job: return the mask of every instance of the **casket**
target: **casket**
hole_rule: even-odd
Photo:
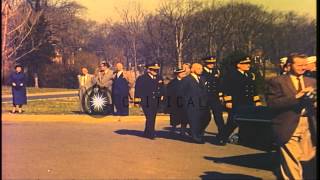
[[[271,121],[276,114],[273,110],[268,107],[264,106],[252,107],[254,106],[243,106],[245,107],[240,107],[235,110],[233,118],[235,122],[239,128],[238,139],[239,137],[238,144],[240,144],[249,147],[265,151],[271,151],[275,148],[273,135],[272,130],[272,121]]]

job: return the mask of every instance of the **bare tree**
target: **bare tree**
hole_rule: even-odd
[[[41,45],[33,43],[29,49],[24,51],[23,53],[18,55],[17,52],[23,45],[27,40],[43,12],[43,10],[36,9],[39,6],[40,0],[35,1],[19,0],[2,0],[2,10],[1,8],[3,24],[2,22],[2,68],[3,66],[2,75],[3,81],[8,72],[10,67],[10,63],[14,63],[21,58],[34,51]]]
[[[127,30],[126,32],[126,36],[128,40],[131,45],[132,54],[134,63],[134,70],[136,73],[137,69],[137,53],[138,37],[142,30],[143,21],[145,16],[140,4],[136,2],[128,3],[128,7],[119,11],[120,16],[122,17],[122,21],[124,26]]]
[[[190,28],[188,32],[187,29],[188,23],[190,23],[189,18],[200,9],[201,5],[201,3],[191,0],[176,0],[172,1],[165,1],[162,5],[159,10],[160,15],[164,17],[166,19],[167,25],[172,31],[174,35],[176,52],[177,54],[177,63],[178,67],[181,67],[183,62],[183,54],[184,48],[189,41],[192,34],[192,32]]]

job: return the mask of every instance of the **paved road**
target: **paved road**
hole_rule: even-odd
[[[76,91],[74,91],[69,92],[58,92],[44,93],[32,94],[28,94],[28,100],[45,99],[55,98],[72,97],[78,96],[78,92]],[[10,96],[3,96],[1,101],[5,103],[12,102],[12,97]]]
[[[229,144],[225,146],[218,146],[210,143],[214,138],[215,126],[211,123],[206,136],[207,144],[195,144],[186,139],[168,131],[168,116],[158,116],[156,128],[158,138],[151,140],[141,137],[144,124],[144,118],[140,116],[122,118],[116,117],[95,118],[85,115],[69,115],[65,116],[43,115],[18,115],[2,114],[2,179],[9,179],[136,179],[204,179],[208,178],[221,179],[225,178],[232,179],[275,179],[272,169],[273,155],[260,151],[238,145]]]

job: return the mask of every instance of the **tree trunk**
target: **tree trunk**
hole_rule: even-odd
[[[136,74],[137,70],[137,57],[136,42],[136,37],[134,37],[132,42],[133,44],[133,48],[134,62],[134,73],[136,79],[137,77],[137,72]]]
[[[1,77],[2,75],[2,81],[4,84],[5,80],[5,76],[8,69],[8,64],[7,51],[6,47],[7,41],[6,43],[7,37],[8,25],[9,7],[7,2],[5,2],[4,7],[4,14],[3,12],[4,20],[3,24],[2,41],[2,68],[3,68],[1,72],[2,72]]]
[[[180,68],[182,67],[183,59],[183,32],[184,30],[183,23],[180,28],[176,26],[176,48],[178,57],[177,62],[178,67]]]

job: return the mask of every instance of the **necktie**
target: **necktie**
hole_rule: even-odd
[[[86,76],[85,74],[82,78],[82,82],[84,86],[86,81]]]
[[[300,77],[297,77],[298,85],[298,91],[299,93],[302,89],[302,86]]]

